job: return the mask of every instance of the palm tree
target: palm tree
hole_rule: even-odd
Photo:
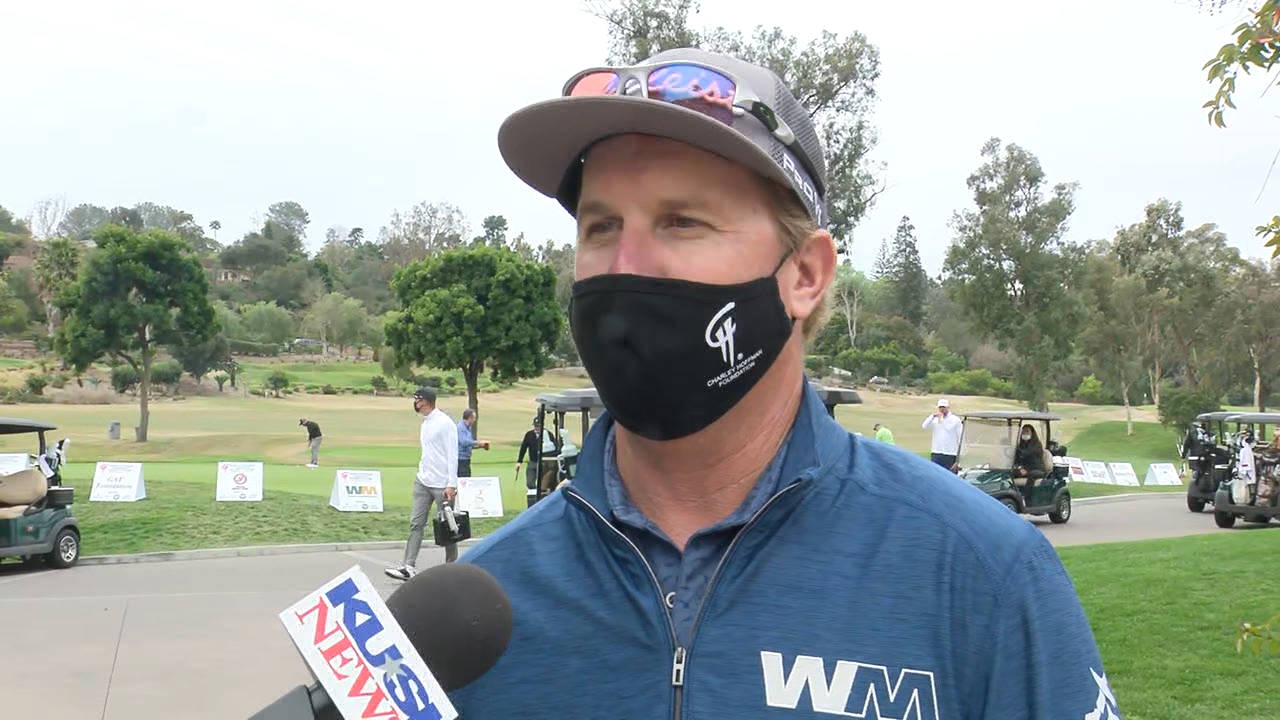
[[[44,243],[40,248],[35,258],[35,272],[41,299],[45,305],[49,337],[54,335],[58,318],[58,311],[54,302],[58,292],[62,287],[75,281],[78,275],[81,258],[79,245],[68,237],[55,237]]]
[[[222,226],[219,220],[214,220],[209,223],[209,228],[213,231],[214,235],[214,240],[217,241],[217,233]]]

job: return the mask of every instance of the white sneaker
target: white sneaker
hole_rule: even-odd
[[[416,575],[416,568],[404,565],[394,568],[388,568],[384,569],[384,573],[393,579],[405,581]]]
[[[306,467],[311,468],[318,468],[318,464],[307,463]]]

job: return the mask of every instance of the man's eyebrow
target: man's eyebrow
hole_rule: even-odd
[[[586,215],[609,215],[613,210],[608,204],[600,200],[592,200],[581,202],[576,210],[579,217]]]
[[[697,194],[689,196],[676,196],[660,199],[657,204],[659,211],[666,213],[672,213],[691,210],[712,210],[716,209],[716,204],[703,196]],[[609,204],[602,200],[593,199],[582,202],[577,209],[578,216],[591,215],[610,215],[616,212]]]

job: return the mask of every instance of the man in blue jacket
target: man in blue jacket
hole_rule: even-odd
[[[919,720],[1050,718],[1109,720],[1120,717],[1089,625],[1056,553],[1033,526],[934,464],[888,446],[855,438],[830,418],[803,376],[804,344],[820,327],[837,260],[825,205],[826,179],[822,149],[806,112],[773,72],[733,58],[682,48],[661,53],[637,67],[587,70],[569,79],[560,98],[523,108],[505,121],[498,138],[505,161],[524,182],[560,201],[577,220],[577,261],[570,324],[582,359],[607,409],[583,443],[576,479],[488,538],[463,558],[492,572],[510,595],[516,620],[509,647],[492,671],[451,695],[463,718],[889,718]]]

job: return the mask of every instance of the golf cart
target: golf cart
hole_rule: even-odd
[[[529,460],[540,464],[539,480],[531,488],[526,481],[527,506],[531,506],[554,490],[562,481],[571,481],[575,475],[579,449],[569,441],[565,434],[567,416],[571,413],[581,413],[581,438],[586,439],[592,417],[597,417],[604,408],[597,391],[593,387],[541,394],[537,397],[538,407],[534,422],[534,435],[543,439],[539,457]],[[811,383],[830,416],[834,418],[835,406],[842,404],[861,404],[861,399],[855,390],[843,388],[830,388]]]
[[[1207,503],[1213,503],[1217,489],[1224,480],[1230,477],[1233,466],[1234,455],[1227,440],[1226,419],[1237,414],[1233,411],[1220,411],[1199,414],[1188,430],[1179,448],[1179,454],[1186,462],[1191,476],[1188,482],[1186,500],[1189,511],[1196,513],[1202,512]]]
[[[998,500],[1016,514],[1047,515],[1053,523],[1066,523],[1071,517],[1071,499],[1068,487],[1069,470],[1065,462],[1066,446],[1058,445],[1051,437],[1051,422],[1062,420],[1059,416],[1033,411],[983,411],[964,414],[961,444],[957,463],[960,467],[959,476]],[[1044,447],[1042,462],[1044,470],[1031,472],[1028,477],[1015,477],[1013,466],[1020,429],[1026,423],[1036,428]]]
[[[1223,478],[1216,491],[1214,501],[1214,519],[1219,528],[1231,528],[1239,517],[1248,522],[1266,524],[1274,517],[1280,516],[1280,452],[1266,445],[1267,427],[1280,426],[1280,413],[1237,413],[1225,418],[1224,422],[1236,425],[1239,430],[1231,441],[1234,454],[1231,473]]]
[[[0,476],[0,558],[15,557],[29,563],[43,558],[55,567],[66,568],[75,564],[80,554],[80,532],[77,521],[72,512],[73,488],[61,486],[60,468],[64,461],[68,441],[63,439],[50,449],[46,444],[45,432],[57,429],[53,425],[29,420],[0,418],[0,435],[34,433],[38,435],[39,451],[33,468],[29,459],[23,463],[26,467]]]

